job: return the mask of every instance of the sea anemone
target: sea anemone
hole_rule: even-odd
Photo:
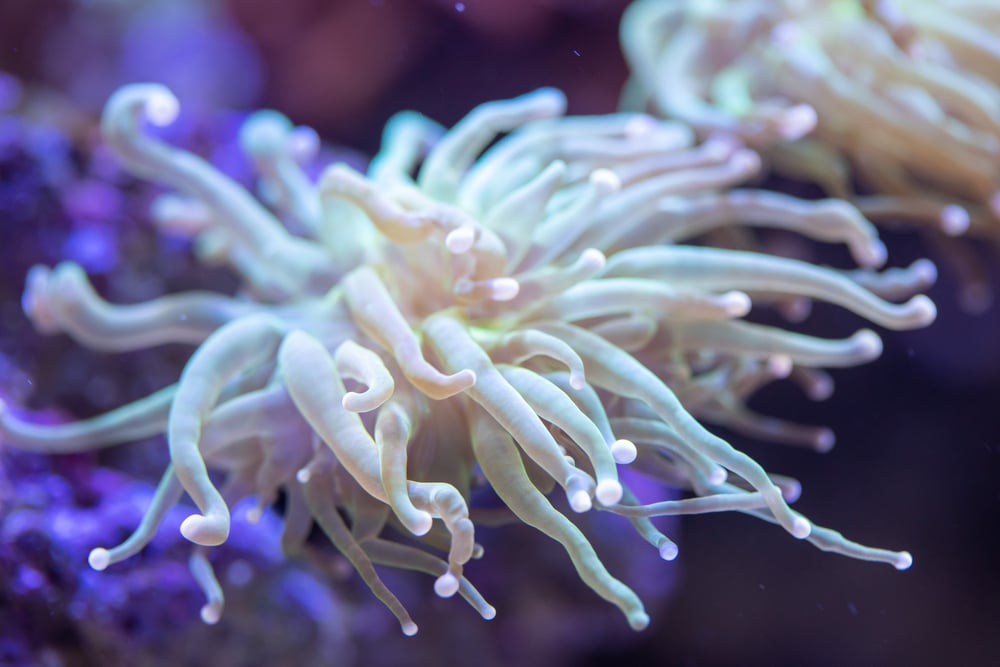
[[[224,598],[206,554],[229,537],[231,507],[242,498],[255,497],[254,517],[280,499],[284,515],[282,546],[288,554],[303,549],[314,521],[410,635],[418,627],[372,567],[379,564],[433,574],[438,596],[461,595],[487,620],[496,613],[462,573],[468,560],[484,555],[473,526],[523,521],[561,543],[580,576],[597,594],[619,607],[636,630],[650,621],[637,594],[607,571],[583,532],[567,517],[593,508],[623,515],[666,561],[677,557],[677,546],[651,523],[650,517],[734,510],[762,518],[823,549],[906,569],[910,554],[862,546],[812,523],[789,507],[800,491],[794,479],[768,474],[757,462],[705,428],[698,418],[753,435],[827,451],[834,443],[829,430],[768,419],[749,410],[744,402],[760,385],[788,376],[817,400],[830,393],[831,381],[819,368],[858,365],[880,355],[881,339],[868,329],[841,340],[826,340],[744,320],[753,304],[789,307],[816,299],[842,306],[883,327],[907,330],[933,321],[935,306],[919,292],[934,276],[929,262],[877,274],[886,254],[872,225],[850,204],[837,200],[807,202],[776,193],[731,188],[757,173],[760,159],[737,141],[716,138],[699,144],[686,124],[627,113],[598,117],[565,117],[565,98],[551,88],[480,106],[449,131],[413,112],[393,117],[367,174],[333,163],[314,185],[299,164],[319,145],[315,134],[274,112],[258,112],[245,121],[240,141],[259,171],[262,202],[199,157],[158,140],[142,124],[168,125],[179,115],[179,101],[161,84],[124,86],[109,99],[102,122],[104,138],[130,172],[177,190],[156,200],[150,215],[163,233],[188,238],[200,260],[230,267],[243,282],[238,295],[188,291],[133,305],[112,305],[98,296],[79,265],[34,266],[27,277],[22,306],[41,334],[65,333],[92,349],[116,353],[175,342],[197,346],[175,384],[101,416],[62,425],[40,425],[0,405],[0,437],[15,447],[49,453],[84,451],[165,433],[171,461],[139,526],[121,545],[91,551],[89,564],[99,571],[140,551],[185,491],[198,507],[179,527],[194,547],[189,566],[208,599],[200,615],[209,624],[220,619]],[[755,252],[680,243],[741,224],[788,229],[818,241],[845,243],[861,268],[848,272]],[[684,499],[643,504],[618,469],[628,465],[689,492]]]
[[[822,185],[831,196],[851,197],[858,182],[870,194],[854,201],[871,219],[901,219],[933,225],[952,235],[970,232],[996,236],[1000,231],[1000,19],[997,3],[977,0],[740,0],[725,2],[638,0],[627,10],[621,28],[622,44],[633,74],[628,105],[647,105],[668,116],[685,120],[701,132],[730,132],[762,150],[772,166],[783,174]]]

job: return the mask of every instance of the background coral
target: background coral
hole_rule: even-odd
[[[1000,328],[995,312],[968,319],[938,297],[942,315],[934,330],[889,339],[885,357],[868,371],[837,374],[838,393],[826,403],[813,407],[777,390],[762,398],[760,408],[787,415],[791,404],[803,421],[834,424],[841,444],[829,455],[762,452],[764,459],[796,471],[808,490],[799,508],[827,524],[855,525],[858,536],[877,542],[883,528],[878,517],[867,518],[870,506],[880,505],[885,515],[900,516],[898,539],[917,555],[917,566],[902,576],[789,546],[787,539],[739,518],[713,517],[685,524],[683,546],[691,564],[678,563],[684,578],[671,607],[655,612],[650,634],[630,640],[630,650],[602,634],[619,620],[599,609],[584,612],[581,599],[572,601],[577,614],[554,617],[546,605],[512,620],[512,626],[469,631],[481,645],[538,648],[547,638],[582,648],[581,637],[607,641],[592,657],[592,664],[621,659],[751,664],[872,662],[917,664],[959,656],[986,662],[994,649],[991,631],[1000,591],[994,570],[996,546],[986,527],[996,525],[996,333]],[[616,53],[613,19],[602,18],[595,23],[558,22],[545,33],[549,47],[536,40],[507,52],[510,58],[533,58],[535,65],[512,80],[497,62],[505,51],[496,45],[479,48],[458,22],[446,24],[448,36],[422,58],[411,59],[409,82],[395,87],[372,109],[367,149],[391,108],[418,108],[450,123],[477,101],[517,93],[547,82],[571,91],[595,86],[594,70],[616,69],[619,77],[593,107],[579,106],[580,111],[612,111],[624,68]],[[361,650],[366,659],[389,655],[417,660],[416,655],[454,656],[459,647],[447,644],[418,647],[382,635]],[[29,54],[43,43],[29,41],[3,57],[18,59],[24,70],[40,70]],[[905,240],[893,239],[892,251],[902,264],[921,253]],[[3,326],[19,321],[18,284],[12,286]],[[813,324],[821,331],[850,330],[822,311]],[[4,348],[22,363],[26,339],[8,338]],[[566,589],[558,575],[539,584],[551,593]],[[79,410],[94,411],[89,395],[73,397]],[[468,82],[480,79],[488,89],[477,97]],[[63,384],[64,376],[39,385],[42,392]],[[271,97],[255,104],[282,108],[281,98]],[[564,653],[553,649],[548,664],[557,664]],[[833,479],[854,479],[851,487],[829,483]],[[947,274],[936,295],[947,297]],[[446,608],[441,624],[457,622]],[[740,554],[741,566],[732,567],[730,554]],[[26,30],[16,37],[26,40],[39,35]],[[605,55],[600,64],[588,59],[594,52]],[[519,586],[497,586],[518,596]],[[503,595],[490,599],[506,608]],[[445,109],[453,98],[463,101]],[[105,366],[98,357],[92,368]]]

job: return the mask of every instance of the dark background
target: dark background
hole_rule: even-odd
[[[662,569],[678,574],[675,593],[665,603],[648,609],[653,621],[647,630],[567,661],[589,665],[989,665],[1000,661],[1000,575],[997,570],[1000,511],[1000,311],[966,315],[955,304],[958,275],[942,263],[942,280],[931,292],[940,310],[938,322],[926,331],[886,335],[884,358],[866,367],[836,372],[837,391],[829,401],[813,405],[785,386],[769,388],[754,403],[761,411],[805,422],[829,424],[837,431],[837,447],[826,455],[738,441],[769,470],[797,476],[805,489],[797,508],[817,523],[837,528],[859,542],[912,551],[915,565],[905,572],[822,553],[761,522],[735,515],[696,517],[680,523],[680,558]],[[574,114],[614,111],[626,71],[617,44],[617,24],[624,2],[465,2],[460,12],[454,4],[409,1],[359,2],[235,0],[219,7],[245,37],[231,52],[246,48],[245,83],[215,89],[220,105],[279,108],[298,122],[312,124],[326,140],[372,153],[382,124],[395,111],[415,108],[448,125],[476,104],[552,84],[566,91]],[[122,61],[140,57],[118,40],[127,25],[106,3],[12,2],[0,6],[0,67],[27,82],[66,90],[91,58],[103,62],[106,75],[76,100],[95,111],[114,86],[136,75],[169,77],[170,54],[125,68]],[[902,265],[921,255],[937,256],[938,248],[902,232],[889,235],[890,264]],[[849,333],[860,323],[833,309],[818,309],[808,325],[827,335]],[[989,281],[1000,290],[995,250],[981,247],[973,252],[993,266]],[[533,568],[533,553],[514,549],[506,568]],[[504,615],[519,614],[518,602],[504,603],[503,590],[493,602]],[[206,59],[183,76],[202,76],[220,61]],[[547,634],[546,627],[523,624],[521,632]],[[388,636],[379,643],[431,641]],[[418,651],[456,659],[451,649]],[[532,548],[558,553],[558,547],[535,541]],[[503,641],[534,641],[524,634]],[[468,665],[484,662],[470,652]],[[362,655],[378,656],[376,645]],[[614,612],[606,622],[622,623]],[[644,547],[638,540],[623,549]]]

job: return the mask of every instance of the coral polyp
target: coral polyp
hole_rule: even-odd
[[[91,551],[90,566],[102,570],[142,550],[169,509],[187,494],[198,508],[179,527],[193,546],[190,569],[208,598],[201,618],[214,623],[223,611],[223,595],[207,556],[230,535],[230,509],[243,498],[255,498],[254,517],[282,498],[285,552],[300,552],[315,522],[410,635],[418,627],[373,567],[383,565],[427,573],[440,597],[460,595],[487,620],[497,613],[463,574],[468,560],[488,555],[475,540],[475,524],[528,523],[561,544],[585,584],[621,610],[635,630],[650,622],[638,595],[608,572],[571,515],[595,509],[621,515],[667,561],[678,556],[678,547],[651,522],[653,517],[735,510],[759,517],[824,550],[907,568],[910,554],[863,546],[812,523],[789,507],[799,493],[797,481],[773,474],[703,426],[702,420],[758,437],[825,450],[834,444],[829,430],[758,416],[745,401],[761,385],[788,377],[815,399],[829,393],[830,381],[820,368],[856,365],[878,357],[882,342],[870,329],[841,340],[825,340],[744,319],[753,305],[795,306],[815,299],[836,304],[891,330],[923,327],[936,316],[932,302],[919,293],[934,276],[928,262],[879,274],[887,255],[872,226],[851,204],[838,200],[807,202],[776,193],[733,188],[758,173],[760,158],[735,140],[711,139],[699,144],[688,126],[639,114],[565,117],[565,98],[551,88],[480,106],[449,130],[414,112],[393,117],[367,173],[334,163],[313,184],[300,164],[318,146],[315,135],[274,112],[254,113],[242,128],[241,141],[260,173],[260,200],[198,156],[163,143],[143,125],[169,125],[180,111],[177,99],[160,84],[123,87],[108,101],[103,118],[104,137],[128,171],[173,189],[154,203],[150,217],[164,234],[188,238],[200,260],[230,267],[243,282],[237,296],[205,292],[173,294],[132,306],[103,301],[76,263],[30,271],[22,305],[43,334],[64,333],[94,350],[121,352],[176,342],[196,347],[176,383],[134,403],[81,422],[42,426],[5,405],[0,415],[0,436],[15,447],[52,454],[88,450],[165,434],[171,460],[142,523],[124,543]],[[845,243],[861,269],[846,272],[772,255],[693,244],[709,232],[746,225],[779,228],[822,242]],[[632,492],[623,465],[686,491],[680,500],[647,503]]]

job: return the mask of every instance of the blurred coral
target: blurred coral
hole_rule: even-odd
[[[996,238],[1000,233],[1000,36],[1000,11],[993,2],[898,0],[740,0],[734,2],[641,0],[631,5],[622,22],[622,45],[634,75],[625,98],[628,106],[650,107],[668,116],[682,119],[703,133],[733,133],[764,153],[771,168],[794,179],[820,184],[830,195],[852,199],[874,221],[921,223],[953,236],[965,233]],[[980,312],[989,305],[988,276],[969,267],[970,253],[944,238],[934,241],[953,260],[950,264],[971,274],[962,298],[970,310]]]

